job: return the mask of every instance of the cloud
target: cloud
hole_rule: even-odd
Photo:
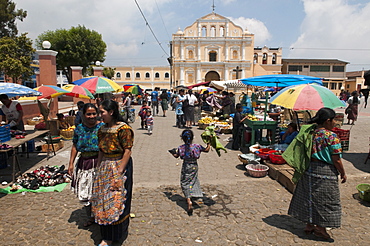
[[[303,0],[304,6],[304,10],[306,14],[301,26],[301,34],[291,46],[292,49],[288,52],[288,57],[323,58],[333,58],[350,62],[349,68],[360,70],[363,67],[370,69],[370,63],[369,59],[370,55],[370,20],[369,16],[370,10],[370,3],[362,4],[349,4],[349,1],[343,0]]]
[[[243,29],[247,29],[251,33],[255,34],[255,38],[254,42],[255,46],[264,46],[266,41],[270,40],[272,36],[271,35],[269,31],[263,22],[253,18],[249,18],[241,17],[237,18],[227,17],[237,25],[241,26]]]

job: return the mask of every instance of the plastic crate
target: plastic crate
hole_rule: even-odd
[[[33,139],[29,141],[27,141],[27,146],[28,152],[34,152],[35,150],[35,140]]]
[[[341,141],[342,152],[343,151],[348,151],[349,149],[349,140],[343,140],[345,141]]]
[[[338,138],[342,141],[347,140],[349,140],[350,136],[350,130],[346,130],[338,128],[336,128],[336,127],[332,129],[333,132],[337,134]]]

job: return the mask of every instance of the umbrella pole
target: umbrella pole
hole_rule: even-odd
[[[297,111],[294,111],[295,114],[297,119],[297,126],[298,130],[300,130],[299,117]]]

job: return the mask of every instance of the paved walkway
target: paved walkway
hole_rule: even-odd
[[[257,179],[247,176],[237,157],[238,151],[229,150],[218,157],[215,151],[203,153],[199,161],[200,169],[199,173],[201,185],[206,195],[205,199],[199,201],[195,208],[193,217],[186,214],[186,205],[179,183],[181,161],[172,157],[167,150],[180,145],[180,134],[182,130],[175,128],[175,117],[173,111],[168,111],[168,117],[154,117],[154,134],[149,136],[145,130],[139,129],[139,118],[132,126],[135,132],[135,145],[133,149],[134,169],[134,190],[132,212],[137,216],[132,219],[128,238],[122,245],[324,245],[329,243],[303,233],[304,224],[286,215],[291,197],[290,193],[276,181],[266,177]],[[100,242],[99,228],[95,225],[85,229],[82,225],[86,217],[81,205],[67,187],[62,193],[31,193],[7,195],[0,196],[0,233],[3,245],[95,245]],[[351,129],[350,150],[344,154],[344,163],[348,176],[348,183],[340,185],[343,210],[343,228],[331,230],[334,240],[333,245],[367,245],[370,240],[369,224],[370,204],[358,201],[356,185],[360,183],[370,183],[370,163],[363,165],[369,149],[370,126],[369,128],[370,110],[361,108],[359,119]],[[66,146],[54,157],[47,160],[35,154],[29,159],[22,159],[22,163],[38,161],[32,168],[42,165],[67,165],[71,142],[66,141]],[[202,131],[194,128],[195,143],[201,143],[200,136]],[[222,135],[220,141],[225,144],[229,135]],[[342,128],[348,129],[352,126],[346,125]]]

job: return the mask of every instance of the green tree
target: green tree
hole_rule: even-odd
[[[26,33],[20,36],[16,37],[6,37],[0,38],[0,71],[5,74],[13,80],[13,83],[17,83],[17,81],[22,80],[29,80],[31,76],[34,72],[30,65],[32,61],[32,56],[35,51],[32,47],[32,41],[26,37]]]
[[[27,12],[20,9],[16,10],[16,4],[10,0],[0,0],[0,38],[5,37],[13,37],[17,35],[18,34],[18,30],[16,25],[16,21],[17,19],[21,21],[27,16]]]
[[[104,67],[103,71],[103,75],[108,78],[111,79],[114,77],[115,73],[115,68],[108,67]]]
[[[88,67],[98,61],[103,62],[105,59],[106,45],[101,36],[98,32],[88,29],[84,26],[73,27],[69,30],[63,29],[58,29],[54,31],[47,31],[39,35],[36,41],[37,48],[41,49],[43,41],[48,40],[51,44],[51,49],[58,52],[56,59],[58,69],[63,70],[67,76],[69,82],[72,82],[71,77],[71,66],[79,66],[83,67],[83,74],[86,74]]]

